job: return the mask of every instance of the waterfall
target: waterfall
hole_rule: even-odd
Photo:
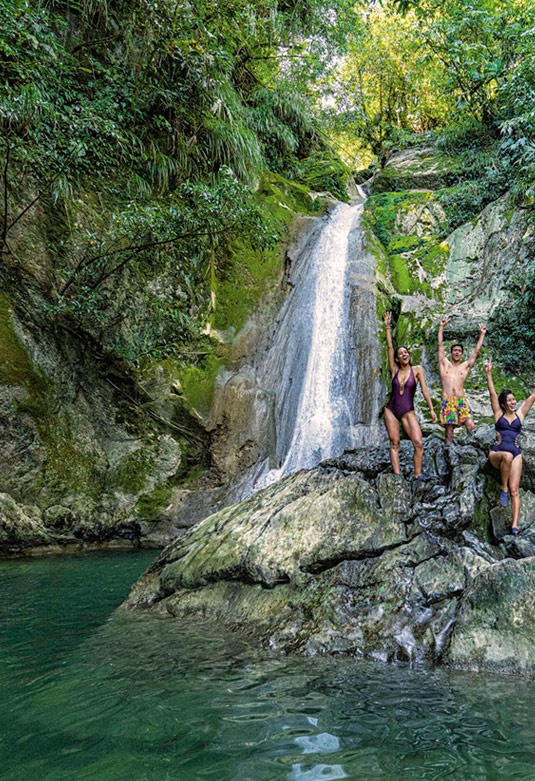
[[[293,264],[290,277],[291,290],[279,314],[275,334],[260,371],[263,385],[275,394],[275,417],[277,432],[276,467],[265,471],[255,482],[255,490],[299,469],[312,467],[327,458],[339,455],[345,450],[366,443],[376,444],[382,437],[377,423],[380,396],[380,366],[377,336],[376,302],[373,287],[375,259],[365,247],[364,232],[361,223],[364,195],[359,187],[362,202],[353,206],[339,202],[319,231],[313,232]]]

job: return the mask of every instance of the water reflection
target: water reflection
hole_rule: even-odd
[[[314,753],[330,753],[336,751],[340,748],[340,742],[337,737],[328,733],[321,733],[313,736],[303,736],[295,738],[295,742],[301,749],[303,754]]]
[[[64,572],[64,583],[53,592],[63,605],[46,609],[46,578],[40,580],[42,592],[28,601],[24,579],[0,578],[10,609],[0,659],[3,671],[0,752],[4,778],[157,779],[244,781],[351,779],[532,779],[535,761],[534,708],[535,684],[531,681],[388,667],[362,660],[277,658],[267,656],[252,643],[229,634],[209,622],[186,624],[118,613],[110,617],[112,593],[121,574],[123,591],[139,562],[120,574],[89,558],[79,562],[84,575]],[[87,584],[81,613],[63,610],[72,592],[72,577]],[[101,589],[93,588],[96,572]],[[40,636],[40,645],[29,639]]]
[[[318,764],[309,770],[304,769],[300,763],[292,767],[292,771],[288,777],[293,781],[328,781],[331,779],[339,779],[348,777],[340,765],[332,765]]]

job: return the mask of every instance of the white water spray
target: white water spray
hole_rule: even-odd
[[[276,397],[277,454],[280,466],[265,472],[255,482],[254,491],[302,468],[310,468],[364,442],[375,443],[380,437],[377,426],[378,402],[376,387],[378,378],[375,298],[372,288],[374,259],[364,248],[363,230],[360,224],[363,204],[351,205],[340,203],[331,214],[312,247],[307,247],[293,271],[291,281],[293,288],[279,315],[277,332],[263,368],[265,387],[272,387]]]

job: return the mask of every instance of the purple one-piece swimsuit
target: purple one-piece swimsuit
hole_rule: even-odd
[[[414,410],[414,396],[416,391],[417,383],[411,366],[410,374],[405,384],[403,394],[400,393],[400,384],[398,379],[399,369],[397,371],[392,380],[392,390],[390,398],[386,406],[395,416],[399,421],[407,413]]]

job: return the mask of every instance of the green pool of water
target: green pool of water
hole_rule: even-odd
[[[269,655],[215,625],[198,621],[190,624],[112,613],[155,554],[122,552],[0,562],[0,674],[0,778],[13,779],[159,779],[233,781],[326,781],[332,779],[535,779],[535,681],[388,667],[362,660],[281,658]]]

